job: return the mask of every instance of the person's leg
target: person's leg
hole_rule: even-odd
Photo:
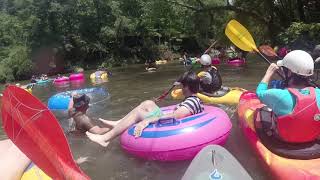
[[[100,118],[99,119],[100,121],[109,126],[114,127],[120,122],[124,120],[129,118],[132,114],[136,113],[136,110],[140,108],[148,110],[151,109],[153,110],[155,106],[157,106],[153,101],[147,100],[143,102],[127,114],[126,116],[119,120],[115,121],[111,120],[107,120]],[[146,107],[150,109],[148,109],[144,108]]]
[[[25,155],[10,141],[10,142],[6,144],[2,143],[1,147],[0,148],[4,147],[8,149],[7,150],[2,152],[0,155],[1,162],[0,165],[0,169],[1,179],[16,180],[20,180],[26,167],[31,163],[30,159]]]
[[[158,107],[153,101],[147,100],[149,101],[145,101],[139,105],[139,106],[134,109],[127,115],[122,119],[119,122],[114,128],[105,134],[103,135],[99,135],[93,134],[89,132],[86,132],[87,136],[93,141],[105,147],[109,144],[108,140],[109,141],[119,135],[128,128],[135,123],[142,120],[143,119],[151,112]]]
[[[0,155],[1,155],[7,152],[7,151],[12,145],[13,144],[10,139],[8,139],[0,141]]]
[[[110,131],[110,128],[106,128],[104,127],[102,128],[98,126],[95,126],[91,128],[88,132],[95,134],[100,134],[98,135],[104,134],[109,131]]]

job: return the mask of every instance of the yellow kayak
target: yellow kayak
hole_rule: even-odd
[[[51,178],[47,175],[39,168],[33,163],[30,163],[30,164],[26,169],[22,177],[21,176],[21,180],[51,180]]]
[[[239,103],[240,95],[247,90],[240,88],[236,87],[232,87],[227,93],[220,97],[212,97],[204,95],[200,93],[197,93],[197,97],[199,97],[204,103],[211,104],[219,104],[232,105],[236,105]],[[182,89],[176,89],[171,92],[171,97],[172,95],[173,99],[180,99],[178,100],[184,99],[184,97],[182,93]]]

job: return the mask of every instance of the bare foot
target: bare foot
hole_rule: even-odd
[[[104,136],[100,135],[93,134],[87,131],[86,134],[90,140],[99,144],[104,147],[107,147],[109,143],[109,142],[104,141],[103,137]]]
[[[101,118],[99,118],[100,121],[107,125],[112,127],[113,129],[119,122],[120,121],[115,121],[105,120]]]

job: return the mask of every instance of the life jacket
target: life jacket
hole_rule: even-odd
[[[310,94],[308,95],[304,95],[300,93],[297,89],[288,88],[289,92],[296,97],[296,104],[292,113],[290,114],[281,116],[277,118],[277,126],[278,134],[282,140],[293,143],[297,143],[310,142],[315,140],[319,137],[320,133],[320,112],[317,106],[317,101],[316,99],[315,88],[309,88]]]
[[[210,84],[203,83],[201,80],[200,84],[201,88],[204,92],[210,93],[214,93],[212,92],[219,90],[221,88],[222,84],[221,76],[220,75],[217,68],[214,66],[211,67],[213,68],[207,71],[211,76],[212,78],[212,80]]]

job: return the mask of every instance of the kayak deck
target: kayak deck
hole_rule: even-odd
[[[308,160],[301,160],[285,158],[277,155],[271,152],[261,141],[257,135],[254,126],[254,114],[257,108],[261,106],[261,102],[257,98],[253,92],[247,92],[241,96],[240,101],[238,108],[238,114],[241,128],[245,135],[248,139],[250,144],[263,162],[266,167],[268,167],[273,174],[277,179],[320,179],[320,158]]]

